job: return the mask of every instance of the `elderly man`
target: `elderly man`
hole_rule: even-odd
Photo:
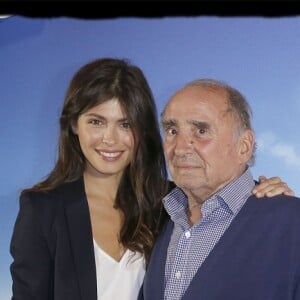
[[[191,82],[173,95],[162,113],[162,123],[165,137],[164,146],[170,173],[177,186],[162,201],[171,219],[162,231],[154,247],[141,292],[140,299],[150,300],[177,300],[181,299],[196,300],[285,300],[300,299],[300,199],[292,196],[281,195],[274,197],[272,201],[261,200],[251,193],[255,183],[249,169],[254,160],[255,136],[251,124],[251,109],[240,92],[224,83],[214,80],[204,79]]]

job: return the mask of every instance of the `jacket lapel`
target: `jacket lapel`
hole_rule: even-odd
[[[84,187],[83,179],[82,178],[77,181],[69,184],[64,201],[71,246],[73,252],[73,256],[78,279],[78,283],[81,293],[81,299],[97,300],[97,291],[96,272],[94,252],[93,243],[92,230],[88,205]]]

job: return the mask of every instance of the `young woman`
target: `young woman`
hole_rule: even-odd
[[[60,118],[60,130],[58,156],[56,164],[50,174],[45,180],[22,192],[20,198],[20,209],[17,217],[11,242],[11,253],[14,260],[11,266],[13,285],[13,299],[98,300],[109,300],[116,299],[129,300],[136,299],[143,279],[148,259],[156,236],[164,220],[165,214],[160,201],[172,184],[167,181],[167,175],[155,104],[150,88],[144,75],[139,68],[122,59],[103,58],[92,61],[80,68],[71,81],[67,91]],[[258,186],[258,191],[263,192],[272,190],[274,194],[290,190],[277,178],[272,178]]]

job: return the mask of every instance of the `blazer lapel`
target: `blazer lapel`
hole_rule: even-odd
[[[77,181],[70,184],[65,196],[64,202],[66,215],[70,237],[70,241],[73,253],[75,266],[78,278],[78,283],[81,293],[81,299],[97,300],[97,291],[96,270],[94,253],[92,231],[89,210],[84,187],[83,179],[82,178]]]

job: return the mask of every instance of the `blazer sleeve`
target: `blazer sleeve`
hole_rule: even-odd
[[[10,268],[12,279],[12,300],[53,299],[53,273],[54,269],[50,253],[43,230],[40,217],[38,214],[36,203],[34,200],[40,200],[38,199],[33,199],[31,195],[20,196],[20,206],[14,227],[10,245],[10,250],[13,260]]]

